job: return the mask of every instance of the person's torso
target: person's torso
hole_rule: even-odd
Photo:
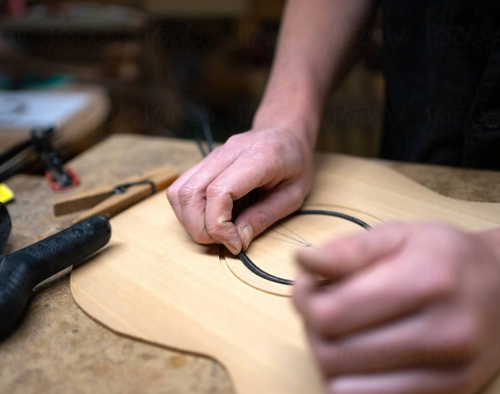
[[[418,0],[382,0],[384,16],[384,71],[387,83],[386,126],[381,148],[381,156],[390,159],[481,168],[500,169],[500,0]]]

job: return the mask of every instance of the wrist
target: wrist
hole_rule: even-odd
[[[321,110],[306,100],[298,100],[294,102],[285,97],[283,100],[273,100],[267,99],[262,102],[254,118],[252,126],[253,130],[262,129],[279,129],[294,135],[300,140],[305,143],[313,150],[315,146],[318,132],[321,120]]]

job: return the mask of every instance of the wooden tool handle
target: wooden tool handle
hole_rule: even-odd
[[[147,172],[142,178],[153,182],[155,186],[157,191],[162,190],[166,188],[176,180],[178,176],[177,172],[170,167],[160,167]]]
[[[153,194],[151,185],[147,184],[141,184],[130,187],[125,193],[113,195],[93,208],[88,210],[74,221],[76,223],[95,215],[101,215],[110,218],[118,214],[129,207]],[[161,167],[150,171],[140,178],[131,179],[132,182],[140,180],[145,180],[150,181],[154,184],[156,192],[164,189],[174,182],[178,176],[176,171],[170,167]]]

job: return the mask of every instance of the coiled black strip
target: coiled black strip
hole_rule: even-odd
[[[242,249],[238,256],[242,263],[252,272],[263,279],[276,283],[290,286],[294,284],[294,281],[287,279],[278,277],[263,270],[254,263]],[[370,225],[363,221],[350,215],[344,214],[339,212],[322,210],[301,210],[290,215],[291,217],[305,215],[318,215],[335,217],[343,219],[351,222],[367,230],[371,229]]]

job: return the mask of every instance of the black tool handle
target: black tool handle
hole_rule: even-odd
[[[109,241],[111,236],[111,227],[109,221],[101,216],[94,216],[46,239],[5,257],[0,257],[0,338],[6,336],[15,326],[21,317],[31,297],[33,288],[39,283],[64,269],[77,263],[106,245]]]
[[[7,243],[12,227],[10,217],[6,207],[0,202],[0,255],[3,251],[3,250]],[[2,260],[0,257],[0,263]]]

